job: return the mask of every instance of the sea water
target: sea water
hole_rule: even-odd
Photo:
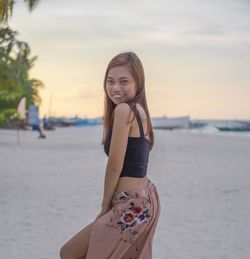
[[[202,120],[196,119],[198,120],[190,120],[190,127],[187,129],[182,130],[185,131],[196,134],[211,134],[218,135],[231,136],[235,136],[250,137],[250,120]],[[223,130],[223,128],[225,129],[226,128],[228,130]]]

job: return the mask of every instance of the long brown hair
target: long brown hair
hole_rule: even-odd
[[[151,151],[154,143],[154,135],[151,121],[146,99],[145,86],[145,81],[144,70],[141,62],[138,56],[133,52],[124,52],[115,56],[109,63],[107,67],[105,75],[103,85],[104,83],[104,90],[105,94],[104,99],[104,108],[103,125],[104,129],[102,143],[103,144],[107,135],[110,130],[114,115],[113,112],[116,106],[109,97],[106,90],[106,82],[108,73],[111,68],[119,66],[126,66],[134,79],[136,84],[136,94],[132,100],[127,101],[127,102],[135,114],[135,108],[136,110],[135,104],[138,103],[144,108],[147,118],[148,131],[150,138],[150,149]]]

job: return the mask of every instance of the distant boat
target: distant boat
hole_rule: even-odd
[[[87,126],[98,125],[99,123],[98,124],[98,119],[94,119],[96,118],[92,119],[79,119],[75,122],[75,126]]]
[[[153,128],[158,129],[178,129],[189,128],[189,116],[182,116],[180,117],[171,117],[173,118],[164,117],[152,118],[152,124]]]
[[[250,131],[250,123],[249,121],[245,121],[233,120],[235,121],[230,121],[224,124],[227,124],[225,125],[218,125],[216,126],[219,131],[226,132],[245,132]]]
[[[229,132],[246,132],[250,131],[250,126],[245,126],[241,127],[216,127],[220,130],[218,131]]]
[[[61,127],[78,126],[89,126],[101,124],[100,120],[99,118],[89,119],[83,119],[76,117],[72,118],[49,118],[48,120],[50,124],[56,127]]]

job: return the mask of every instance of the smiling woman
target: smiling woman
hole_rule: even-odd
[[[125,52],[117,55],[110,62],[107,68],[104,80],[105,101],[104,122],[104,134],[103,138],[104,150],[108,157],[108,161],[106,167],[103,198],[101,205],[101,210],[95,220],[77,234],[61,248],[60,255],[62,259],[76,258],[97,259],[116,259],[120,258],[127,259],[133,258],[142,259],[151,259],[153,238],[160,214],[160,202],[158,193],[156,187],[147,176],[147,169],[149,154],[152,149],[154,141],[154,136],[146,100],[143,67],[140,60],[136,54],[132,52]]]
[[[115,104],[116,104],[122,101],[127,101],[132,98],[135,94],[136,89],[135,86],[135,82],[129,72],[126,66],[120,66],[110,69],[109,74],[107,77],[106,83],[106,87],[108,95]],[[124,75],[120,77],[119,76],[119,75]]]

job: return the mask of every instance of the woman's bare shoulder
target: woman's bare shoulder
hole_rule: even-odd
[[[117,104],[114,110],[114,116],[126,121],[129,124],[131,124],[131,120],[133,115],[132,114],[132,110],[130,106],[126,103],[120,103],[118,104]]]

